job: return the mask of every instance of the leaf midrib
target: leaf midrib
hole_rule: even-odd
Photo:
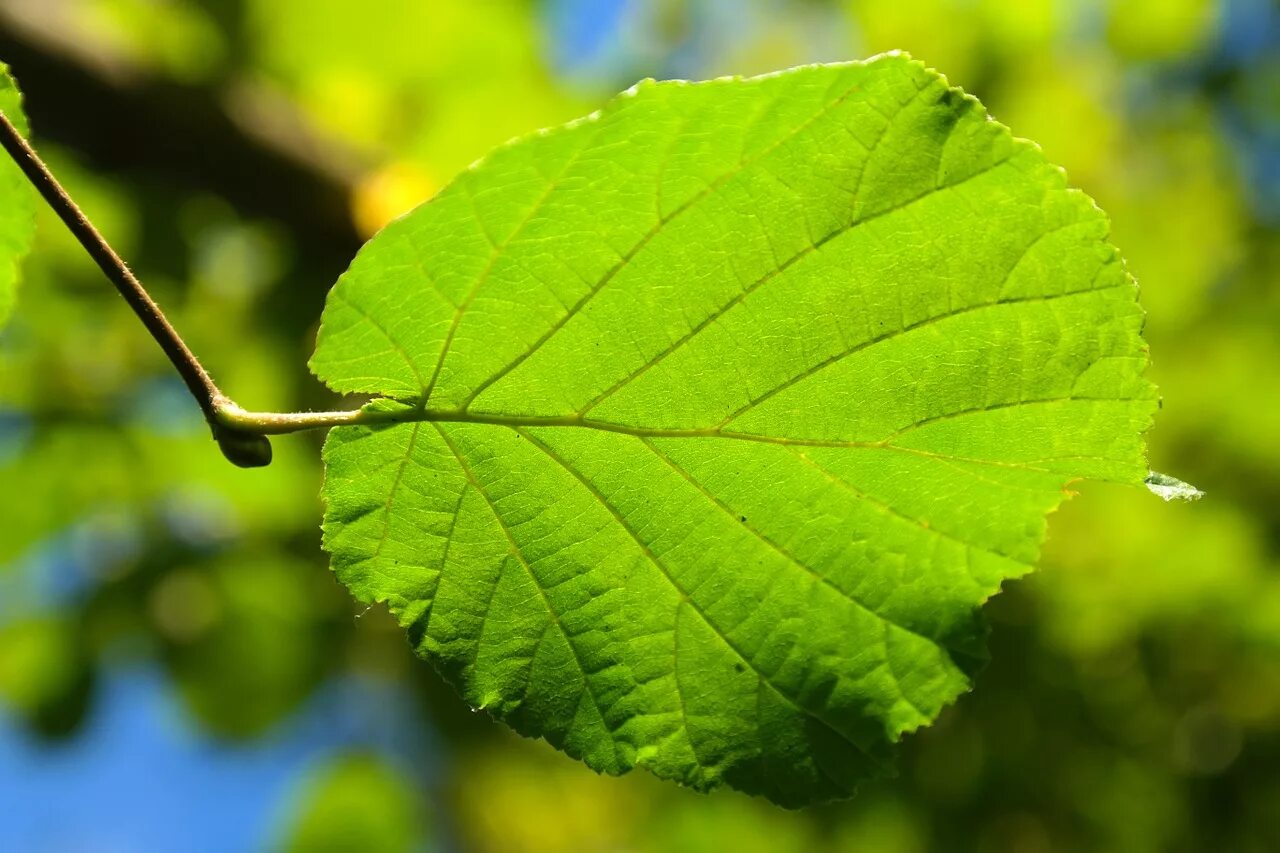
[[[1098,288],[1089,288],[1061,293],[996,299],[931,316],[862,341],[812,365],[759,395],[712,427],[689,429],[633,426],[593,419],[587,416],[588,408],[576,413],[554,416],[513,415],[479,412],[466,408],[441,410],[428,408],[423,400],[401,409],[385,411],[366,410],[363,421],[367,423],[432,421],[496,425],[514,427],[574,427],[595,429],[646,438],[719,438],[779,444],[790,446],[909,449],[892,444],[892,440],[928,424],[957,417],[1008,408],[1068,402],[1128,402],[1117,399],[1068,395],[1057,397],[1010,401],[943,413],[910,423],[881,439],[860,441],[794,438],[728,430],[726,426],[767,399],[811,376],[857,353],[899,337],[966,314],[1017,304],[1040,303],[1089,296],[1134,286],[1127,281],[1121,284]],[[1001,463],[990,460],[946,456],[959,461],[1026,467],[1016,463]]]
[[[1013,462],[957,455],[894,444],[892,440],[918,427],[943,420],[1011,408],[1079,402],[1090,403],[1130,403],[1130,399],[1078,396],[1057,397],[1014,401],[952,412],[916,422],[884,439],[868,440],[808,439],[729,431],[719,428],[693,429],[670,429],[639,427],[588,419],[580,415],[552,416],[527,416],[473,413],[454,410],[434,410],[415,407],[389,411],[365,410],[359,424],[369,426],[383,426],[404,423],[455,423],[512,428],[576,428],[603,431],[645,439],[670,438],[735,440],[795,447],[851,448],[885,450],[957,462],[1023,470],[1043,474],[1055,474],[1053,470],[1032,464],[1081,459],[1105,460],[1101,457],[1064,456]]]

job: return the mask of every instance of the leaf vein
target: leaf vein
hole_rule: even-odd
[[[751,158],[740,162],[707,184],[705,188],[689,198],[665,217],[659,219],[655,225],[639,239],[600,280],[522,354],[477,386],[462,405],[464,412],[485,391],[532,357],[597,295],[672,221],[717,192],[723,185],[826,116],[861,88],[853,85],[839,97],[828,103],[815,115],[783,136]]]
[[[739,525],[747,530],[769,548],[816,580],[834,591],[840,596],[879,621],[895,626],[936,646],[946,648],[944,643],[882,613],[800,560],[753,525],[741,521]],[[640,436],[639,441],[655,455],[693,487],[709,502],[724,514],[736,521],[740,518],[739,514],[708,490],[687,471],[648,439]]]
[[[625,765],[618,751],[618,744],[608,723],[603,709],[596,695],[590,678],[574,641],[574,636],[565,627],[558,612],[544,589],[540,580],[522,553],[509,526],[498,510],[494,502],[483,488],[454,442],[438,424],[432,424],[455,458],[470,484],[484,500],[499,527],[508,541],[511,555],[522,565],[536,589],[552,621],[563,638],[580,673],[586,693],[594,705],[604,730],[609,737],[615,760],[619,765]]]
[[[342,288],[335,287],[330,293],[330,297],[346,305],[362,317],[377,331],[384,337],[410,370],[421,387],[423,382],[423,378],[421,373],[407,351],[386,328],[365,309],[345,296]]]
[[[870,506],[875,507],[886,514],[912,524],[929,534],[951,541],[966,549],[973,548],[999,558],[1012,561],[1021,565],[1028,565],[1022,560],[998,550],[968,542],[946,531],[932,526],[923,520],[903,512],[891,504],[872,497],[817,463],[805,454],[794,449],[790,451],[798,458],[822,474],[832,482],[860,499]]]
[[[744,288],[736,295],[703,318],[686,333],[635,371],[626,376],[585,405],[581,411],[585,415],[670,356],[764,285],[776,279],[799,262],[812,255],[833,240],[867,223],[900,210],[937,192],[935,188],[897,205],[840,226],[818,240],[809,244]],[[1006,162],[1002,160],[983,171],[970,176],[964,180],[976,179]],[[940,319],[950,315],[938,315]]]
[[[593,144],[606,125],[598,121],[595,132],[584,138],[582,144],[567,161],[555,178],[549,181],[546,188],[507,237],[500,243],[495,242],[484,228],[483,219],[476,208],[476,224],[492,247],[489,259],[462,301],[457,305],[439,355],[433,369],[431,378],[423,390],[422,399],[425,405],[435,387],[461,321],[496,265],[504,249],[518,237],[543,207],[565,176]],[[460,182],[462,189],[472,201],[472,206],[475,210],[474,199],[467,190],[464,181]]]
[[[663,575],[681,597],[732,653],[748,666],[781,698],[793,707],[820,723],[860,752],[874,763],[879,764],[878,760],[867,750],[822,713],[804,705],[777,686],[716,624],[690,596],[669,569],[638,534],[626,519],[600,491],[596,485],[537,437],[525,432],[525,436],[554,462],[583,486],[599,505],[613,516],[621,528],[633,541],[647,558]]]
[[[894,329],[873,338],[861,341],[814,364],[768,390],[728,416],[716,428],[721,429],[776,395],[850,356],[874,346],[947,320],[976,312],[1009,305],[1032,303],[1046,303],[1062,299],[1094,294],[1129,286],[1118,285],[1112,287],[1075,291],[1058,294],[1008,298],[972,305],[943,314],[933,315],[906,326]]]

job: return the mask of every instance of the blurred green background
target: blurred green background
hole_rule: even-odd
[[[903,746],[899,778],[869,785],[852,801],[791,813],[731,792],[702,797],[640,774],[609,780],[468,710],[410,650],[385,612],[358,610],[331,577],[319,545],[319,435],[276,440],[277,464],[251,473],[226,465],[161,353],[67,233],[44,211],[14,320],[0,338],[0,850],[886,851],[1280,850],[1280,8],[1268,0],[365,0],[0,0],[0,52],[26,90],[35,139],[58,175],[146,282],[228,393],[255,410],[327,407],[335,403],[304,370],[325,293],[364,239],[500,141],[587,112],[641,76],[702,78],[907,49],[974,93],[1019,135],[1033,139],[1112,215],[1115,239],[1141,284],[1154,367],[1166,404],[1150,440],[1151,464],[1206,489],[1204,502],[1169,506],[1140,490],[1090,484],[1054,517],[1042,570],[992,602],[992,662],[971,694]]]

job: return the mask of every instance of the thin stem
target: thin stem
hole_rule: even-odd
[[[530,428],[569,428],[588,429],[649,439],[678,438],[717,439],[800,447],[870,448],[899,450],[915,454],[919,451],[897,447],[885,440],[858,440],[793,438],[728,431],[716,427],[698,428],[650,428],[594,420],[579,414],[557,415],[518,415],[484,414],[463,410],[435,410],[422,405],[383,400],[362,410],[309,413],[255,413],[242,410],[232,405],[220,414],[226,423],[244,431],[260,434],[280,434],[323,427],[427,422],[435,424],[452,423],[509,427],[513,429]]]
[[[220,424],[227,428],[263,436],[289,434],[303,431],[347,425],[395,422],[409,419],[400,414],[382,413],[374,411],[360,410],[318,412],[297,412],[287,413],[247,411],[227,399],[219,408],[217,416]]]

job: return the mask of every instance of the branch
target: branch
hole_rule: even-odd
[[[112,283],[168,357],[200,407],[225,457],[240,467],[260,467],[271,463],[271,444],[262,432],[228,420],[224,412],[243,412],[219,388],[143,286],[72,199],[6,115],[0,109],[0,143]],[[274,415],[262,415],[265,421]]]

